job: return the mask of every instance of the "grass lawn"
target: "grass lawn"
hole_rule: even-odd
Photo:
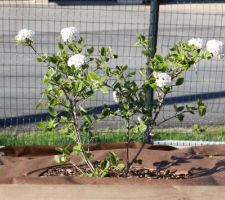
[[[191,128],[181,128],[159,129],[155,130],[153,138],[155,140],[180,140],[203,141],[225,141],[225,126],[207,127],[201,128],[196,126]],[[63,134],[57,132],[53,132],[41,133],[43,132],[24,133],[16,134],[12,132],[6,132],[2,131],[0,134],[0,146],[7,146],[14,145],[12,146],[33,145],[66,145],[74,143],[69,137]],[[116,142],[120,142],[125,141],[125,135],[123,130],[112,131],[108,130],[102,130],[101,132],[95,133],[89,142],[92,143],[101,143]],[[132,135],[131,137],[133,141],[140,141],[140,135]],[[88,144],[88,138],[87,134],[83,134],[83,140]]]

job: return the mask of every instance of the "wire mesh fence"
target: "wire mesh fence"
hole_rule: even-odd
[[[169,50],[167,49],[176,42],[180,40],[186,41],[194,37],[203,38],[205,43],[211,39],[216,39],[224,41],[225,25],[223,21],[225,18],[224,11],[225,13],[225,3],[219,3],[215,1],[204,1],[177,1],[177,3],[171,4],[165,4],[160,6],[158,40],[158,51],[164,54]],[[225,118],[224,119],[225,103],[224,94],[225,89],[224,76],[224,60],[213,59],[212,61],[200,62],[190,71],[185,74],[185,84],[181,87],[177,88],[170,97],[172,97],[173,103],[192,103],[193,100],[200,98],[204,99],[206,104],[207,104],[208,110],[206,117],[202,118],[198,118],[198,116],[189,116],[184,123],[189,124],[199,123],[206,124],[224,124]],[[164,109],[165,114],[173,110],[172,106],[168,106]],[[174,124],[170,121],[166,126]]]
[[[42,85],[41,80],[47,68],[46,66],[35,62],[35,55],[28,48],[24,48],[15,45],[14,38],[18,30],[25,28],[33,29],[36,33],[35,42],[36,47],[39,52],[44,52],[55,53],[55,43],[60,40],[59,32],[62,28],[70,26],[75,26],[79,28],[82,34],[87,41],[87,44],[96,48],[103,46],[111,46],[114,52],[119,55],[119,59],[111,65],[122,64],[128,64],[130,70],[137,70],[144,65],[145,60],[140,53],[140,49],[133,46],[135,39],[135,34],[140,33],[147,35],[149,31],[150,3],[137,0],[101,0],[97,1],[75,0],[65,1],[29,0],[25,1],[21,0],[10,1],[0,0],[0,75],[0,126],[3,128],[26,130],[33,130],[35,122],[44,118],[47,111],[43,108],[35,111],[35,106],[41,98],[40,94],[44,86]],[[200,37],[206,40],[211,39],[218,39],[225,41],[224,35],[225,29],[224,18],[225,4],[206,1],[198,1],[198,3],[191,1],[163,1],[160,3],[158,31],[158,41],[157,50],[161,53],[165,55],[170,47],[177,41],[182,40],[187,40],[193,37]],[[225,121],[224,115],[225,111],[225,86],[223,77],[224,73],[224,61],[213,59],[213,61],[205,63],[201,62],[191,71],[185,75],[186,81],[185,85],[174,92],[166,101],[167,105],[163,111],[163,115],[170,115],[173,109],[171,103],[190,103],[197,98],[201,98],[205,99],[208,107],[208,112],[206,117],[202,119],[187,117],[182,124],[185,125],[196,123],[215,124],[223,124]],[[98,95],[85,105],[89,107],[100,107],[105,103],[114,105],[111,92],[107,95]],[[109,119],[99,126],[102,128],[122,128],[121,124],[119,119]],[[171,121],[164,125],[169,126],[177,126],[181,124],[176,121]]]

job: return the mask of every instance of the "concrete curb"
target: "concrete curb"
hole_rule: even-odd
[[[176,147],[181,148],[196,146],[214,145],[216,145],[225,144],[225,142],[209,141],[188,141],[172,140],[159,140],[157,141],[153,141],[153,144],[156,145],[167,145]]]

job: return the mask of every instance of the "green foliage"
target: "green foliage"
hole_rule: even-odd
[[[87,47],[82,36],[78,42],[57,43],[58,52],[49,56],[48,52],[43,55],[38,55],[37,61],[47,63],[48,69],[42,81],[46,86],[42,93],[43,99],[37,107],[44,106],[47,108],[50,115],[47,122],[40,122],[36,125],[46,131],[51,131],[55,129],[60,129],[61,133],[67,134],[75,144],[71,153],[64,149],[58,149],[63,154],[60,156],[56,156],[55,160],[59,163],[68,161],[70,155],[81,155],[84,163],[86,163],[90,169],[88,176],[107,176],[112,167],[119,170],[124,170],[124,165],[119,163],[118,157],[112,152],[96,166],[91,163],[92,155],[89,151],[85,151],[83,147],[82,133],[87,133],[90,137],[92,134],[92,127],[102,119],[113,116],[121,117],[124,121],[126,129],[125,137],[128,151],[132,132],[143,138],[147,138],[152,132],[155,127],[173,118],[183,121],[186,113],[194,114],[197,110],[200,116],[204,116],[206,112],[206,107],[201,100],[197,100],[197,106],[178,106],[174,105],[175,114],[168,118],[160,122],[157,121],[160,112],[163,107],[166,96],[173,91],[174,87],[181,86],[185,81],[183,74],[199,61],[211,59],[212,55],[207,50],[197,48],[193,45],[189,46],[187,42],[180,42],[174,45],[165,57],[157,53],[150,59],[152,49],[149,38],[142,35],[137,35],[137,41],[135,45],[142,48],[142,54],[146,59],[145,67],[141,67],[139,72],[142,76],[142,81],[137,82],[134,78],[138,73],[135,71],[130,71],[127,65],[122,64],[114,67],[110,66],[111,60],[115,59],[119,56],[113,54],[111,47],[102,47],[98,49],[98,56],[93,56],[95,49],[92,47]],[[89,110],[83,107],[84,103],[95,96],[97,92],[108,93],[108,91],[113,91],[115,95],[114,97],[119,106],[117,110],[110,110],[109,105],[104,105],[101,115],[89,114]],[[146,94],[150,89],[154,89],[157,96],[156,102],[146,102]],[[85,57],[85,61],[76,60],[75,64],[69,64],[70,59],[73,54],[80,54]],[[125,174],[126,176],[130,168],[137,160],[137,155],[131,160],[127,157],[126,163]],[[64,116],[59,116],[59,110],[65,111],[68,114]],[[30,41],[27,41],[27,46],[29,46],[35,51]],[[138,115],[141,120],[134,120]],[[148,73],[150,69],[151,73]]]
[[[121,171],[125,168],[125,166],[124,164],[119,162],[119,159],[117,155],[113,152],[109,152],[107,157],[105,159],[101,160],[99,164],[96,167],[94,172],[92,172],[88,173],[88,176],[93,177],[104,177],[108,176],[111,169],[113,169]]]
[[[198,124],[194,124],[196,125],[193,125],[192,130],[194,133],[198,134],[206,132],[206,128],[202,127]]]
[[[205,105],[202,100],[198,99],[197,102],[197,108],[200,116],[204,116],[206,113],[206,109],[207,109]]]

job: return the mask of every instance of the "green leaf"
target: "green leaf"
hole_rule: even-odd
[[[178,116],[177,114],[177,119],[178,117],[179,121],[183,121],[184,117],[184,115],[183,114],[179,114]]]
[[[62,116],[60,117],[61,121],[62,122],[67,122],[68,118],[66,116]]]
[[[53,116],[57,116],[58,113],[57,112],[54,107],[49,106],[48,108],[49,112],[49,114]]]
[[[51,120],[48,121],[47,130],[51,130],[56,126],[55,121],[51,119]]]
[[[184,110],[185,107],[183,106],[178,107],[175,105],[174,104],[174,108],[176,112],[180,112]]]
[[[59,164],[61,164],[67,162],[68,160],[67,156],[63,155],[55,155],[54,158],[55,162]]]
[[[84,107],[80,106],[79,105],[80,111],[82,114],[86,114],[87,112],[87,111]]]
[[[44,76],[43,81],[43,83],[47,84],[48,83],[52,80],[52,77],[56,74],[56,70],[52,68],[50,68]]]
[[[48,84],[51,80],[51,78],[47,75],[49,74],[45,74],[43,79],[43,83]]]
[[[128,102],[123,102],[123,106],[125,110],[130,110],[130,107]]]
[[[101,77],[95,72],[91,71],[88,73],[88,79],[90,79],[92,81],[96,81],[100,80]]]
[[[57,46],[59,50],[63,50],[64,48],[63,44],[62,43],[58,43]]]
[[[94,51],[94,47],[91,47],[87,49],[87,51],[89,55],[93,53]]]
[[[104,87],[101,87],[101,91],[103,94],[107,94],[108,92],[108,88],[106,86],[102,86]]]
[[[70,155],[70,152],[65,148],[56,148],[57,151],[64,154],[65,155]]]
[[[38,62],[44,62],[45,60],[45,58],[41,57],[37,57],[36,60]]]
[[[101,114],[105,117],[109,116],[110,114],[110,110],[105,104]]]
[[[81,150],[82,146],[81,144],[78,144],[74,146],[73,149],[72,153],[70,154],[75,155],[76,155],[80,153],[81,153],[82,149]]]
[[[152,89],[157,89],[157,84],[155,83],[151,83],[150,86]]]
[[[118,156],[113,152],[109,152],[109,156],[107,158],[112,166],[116,166],[118,161]]]
[[[179,77],[176,81],[176,85],[178,86],[183,84],[184,82],[184,78],[183,77]]]
[[[57,57],[53,55],[54,56],[49,56],[47,57],[47,61],[48,61],[55,64],[57,63]]]
[[[39,109],[42,105],[42,102],[39,102],[35,107],[35,109]]]
[[[132,77],[136,75],[136,72],[130,72],[130,74],[129,72],[127,76],[129,77]]]
[[[39,122],[38,123],[37,121],[36,126],[41,129],[45,129],[46,127],[46,123],[42,121]]]
[[[198,111],[200,116],[204,116],[206,113],[207,109],[205,105],[202,100],[198,99],[197,101]]]
[[[91,124],[92,122],[92,120],[90,116],[86,115],[85,117],[84,115],[84,119],[87,120],[85,121],[89,123],[87,124]]]
[[[125,168],[125,164],[121,163],[120,162],[117,166],[117,168],[121,171]]]
[[[100,164],[101,170],[106,171],[108,171],[109,167],[110,169],[110,164],[108,160],[104,159],[106,160],[102,160]],[[104,174],[104,176],[105,176],[105,175]]]
[[[105,56],[106,54],[106,49],[103,47],[99,49],[99,52],[101,56]]]
[[[147,128],[147,127],[144,121],[140,121],[134,128],[133,130],[136,134],[140,134],[145,132]]]
[[[114,54],[113,57],[115,59],[119,58],[118,57],[118,55]]]
[[[77,81],[76,83],[75,81],[75,86],[74,87],[75,91],[73,92],[77,93],[83,90],[84,83],[81,81]]]

